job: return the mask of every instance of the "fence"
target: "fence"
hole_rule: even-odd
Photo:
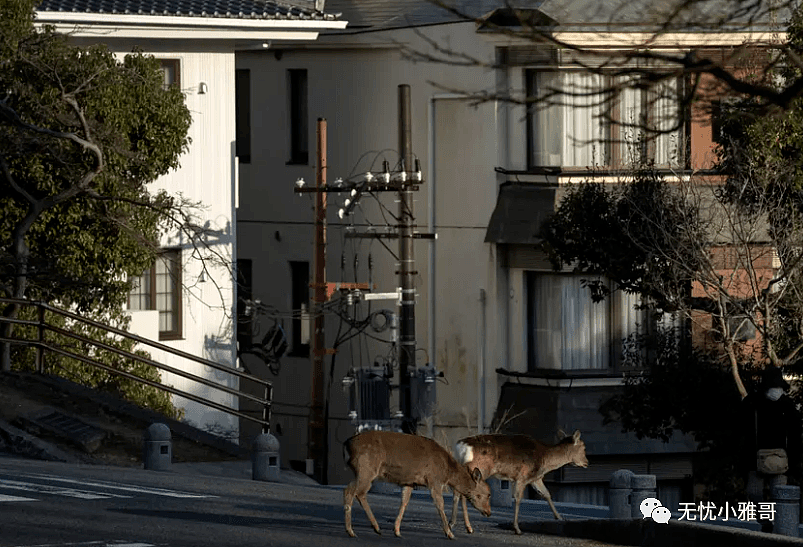
[[[83,317],[79,315],[44,303],[18,299],[0,298],[0,304],[19,305],[23,308],[36,308],[37,320],[16,319],[0,316],[0,323],[8,323],[36,328],[35,339],[13,337],[9,338],[0,337],[0,342],[31,346],[35,348],[35,365],[38,373],[44,373],[45,353],[49,351],[106,371],[114,375],[123,377],[187,399],[234,416],[261,424],[263,432],[268,432],[271,418],[272,383],[252,375],[127,332]],[[80,355],[64,348],[47,339],[47,332],[52,332],[95,347],[185,378],[232,395],[252,401],[263,407],[262,418],[249,415],[214,401],[114,368],[88,355]],[[157,349],[255,383],[264,388],[264,397],[260,398],[253,395],[142,356],[48,323],[45,312],[49,312],[67,319],[96,328],[124,339],[132,340],[143,346]]]

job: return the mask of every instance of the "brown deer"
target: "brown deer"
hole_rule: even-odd
[[[576,430],[572,436],[567,436],[562,431],[558,431],[562,440],[556,445],[550,446],[524,435],[505,435],[499,434],[481,435],[465,438],[456,443],[455,452],[459,463],[479,469],[483,477],[500,476],[516,482],[514,519],[513,526],[516,534],[522,533],[518,525],[519,508],[526,485],[532,484],[541,496],[546,499],[556,519],[562,520],[543,481],[546,474],[567,464],[572,464],[584,468],[588,467],[584,443],[580,438],[580,431]],[[451,526],[455,524],[460,493],[455,492],[451,520]],[[469,534],[473,532],[468,517],[465,500],[463,500],[464,523]]]
[[[433,440],[425,437],[386,431],[367,431],[352,437],[344,443],[348,466],[354,471],[355,479],[344,489],[345,528],[350,537],[356,537],[352,528],[351,513],[353,500],[355,496],[366,513],[376,533],[382,534],[371,510],[366,497],[373,481],[377,478],[403,486],[401,506],[394,527],[394,534],[400,538],[400,525],[414,485],[428,486],[432,498],[442,520],[443,530],[448,538],[454,538],[444,511],[444,503],[442,493],[443,486],[447,485],[460,494],[471,501],[473,505],[485,515],[490,517],[490,489],[477,468],[471,473],[468,466],[458,464],[449,452]]]

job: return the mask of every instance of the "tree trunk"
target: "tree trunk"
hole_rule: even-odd
[[[726,344],[726,349],[729,359],[731,367],[731,372],[738,391],[743,399],[748,395],[748,393],[742,381],[738,367],[738,362],[734,350],[732,342],[731,344]]]

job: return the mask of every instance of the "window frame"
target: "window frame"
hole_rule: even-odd
[[[165,88],[171,86],[175,86],[181,89],[181,63],[180,59],[174,58],[159,58],[158,60],[163,71],[163,73],[168,70],[167,75],[172,69],[173,77],[172,81],[165,81]],[[165,75],[165,80],[169,80],[168,79]]]
[[[639,108],[639,122],[648,125],[656,123],[660,100],[656,90],[629,89],[618,91],[608,106],[584,106],[574,107],[590,111],[598,107],[601,111],[593,116],[600,116],[599,124],[601,140],[589,139],[587,146],[603,146],[601,154],[592,154],[593,165],[575,165],[564,162],[567,154],[565,147],[567,137],[564,122],[568,119],[563,109],[574,108],[569,104],[565,104],[568,96],[559,96],[558,101],[562,104],[548,107],[554,109],[552,114],[561,116],[559,161],[557,165],[536,163],[536,150],[539,132],[536,126],[536,111],[534,106],[529,106],[526,111],[526,164],[529,171],[546,168],[585,169],[592,167],[605,170],[628,168],[630,164],[625,149],[632,144],[623,134],[628,130],[639,131],[638,127],[629,126],[622,118],[624,93],[638,93],[638,98],[634,100]],[[690,113],[688,108],[682,109],[682,94],[686,84],[683,77],[674,78],[675,100],[677,116],[683,119],[677,131],[663,136],[669,139],[674,135],[677,140],[677,164],[687,168],[689,164],[689,145],[687,137],[690,129]],[[539,74],[556,74],[562,89],[566,87],[565,75],[592,74],[577,67],[568,66],[562,67],[524,67],[523,74],[527,98],[537,96]],[[652,138],[641,143],[637,154],[651,161],[656,160],[658,143]],[[601,80],[601,91],[612,88],[614,75],[596,74]],[[669,164],[655,164],[660,168]],[[632,145],[640,141],[633,140]],[[601,92],[595,97],[602,97]]]
[[[559,369],[541,365],[537,362],[535,313],[537,304],[535,300],[535,283],[539,277],[550,276],[556,279],[562,278],[587,279],[595,277],[587,274],[557,273],[549,271],[525,271],[526,312],[525,329],[527,368],[528,374],[537,375],[581,376],[594,375],[600,376],[617,375],[623,372],[636,370],[631,367],[623,367],[622,356],[625,340],[629,334],[652,328],[648,310],[632,310],[637,316],[634,330],[626,321],[622,321],[622,294],[617,291],[600,303],[591,303],[590,306],[605,306],[604,314],[606,322],[607,338],[605,349],[607,356],[607,366],[600,368],[564,368],[563,360],[559,358],[561,365]],[[568,335],[566,326],[560,325],[561,345],[565,342]],[[587,288],[581,287],[581,293],[591,300],[591,293]],[[572,332],[581,327],[572,327]],[[561,309],[565,305],[561,302]]]
[[[159,251],[153,265],[148,268],[135,278],[141,278],[147,275],[149,280],[149,290],[146,294],[147,304],[146,308],[132,307],[132,296],[134,296],[134,285],[128,297],[128,310],[133,311],[156,311],[160,314],[167,312],[173,315],[174,328],[169,330],[159,330],[159,340],[178,340],[183,339],[183,322],[182,275],[181,248],[168,248]],[[157,301],[156,281],[157,277],[155,265],[157,260],[169,261],[173,268],[168,268],[168,272],[172,282],[172,309],[162,310],[158,308]]]
[[[286,165],[309,165],[309,136],[308,73],[307,69],[288,69],[287,73],[289,140],[289,147],[290,157]]]

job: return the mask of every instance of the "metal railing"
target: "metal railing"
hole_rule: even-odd
[[[260,424],[264,433],[268,432],[271,418],[272,382],[252,375],[133,334],[44,303],[18,299],[0,298],[0,304],[13,305],[37,309],[37,320],[16,319],[0,316],[0,323],[9,323],[36,328],[36,339],[14,337],[8,338],[0,336],[0,342],[30,346],[36,348],[35,365],[38,373],[43,373],[45,352],[49,351],[106,371],[114,375],[123,377],[187,399],[234,416]],[[261,419],[200,396],[114,368],[88,355],[80,355],[47,340],[47,332],[53,332],[79,342],[92,345],[99,349],[117,354],[127,359],[144,364],[261,405],[263,410]],[[202,377],[113,346],[103,342],[48,323],[45,316],[46,311],[148,347],[160,350],[257,384],[263,388],[264,396],[261,398]]]

